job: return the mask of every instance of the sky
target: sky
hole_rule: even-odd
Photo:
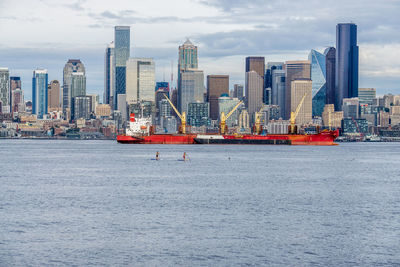
[[[153,57],[156,63],[156,81],[171,81],[171,63],[175,85],[179,46],[188,38],[198,47],[199,69],[204,70],[205,75],[216,74],[230,74],[230,88],[236,83],[244,83],[245,56],[265,56],[266,62],[294,60],[306,60],[311,49],[322,52],[327,47],[336,45],[336,23],[353,22],[358,25],[358,40],[360,55],[359,87],[375,87],[379,96],[387,93],[400,94],[400,0],[327,0],[323,1],[311,0],[153,0],[67,0],[0,0],[0,67],[9,67],[11,76],[21,76],[25,99],[31,99],[31,86],[33,69],[46,68],[49,74],[49,81],[55,79],[61,81],[63,68],[68,59],[79,58],[85,64],[87,80],[87,93],[96,93],[102,97],[104,89],[104,54],[106,46],[114,37],[114,25],[126,25],[131,27],[131,57]]]

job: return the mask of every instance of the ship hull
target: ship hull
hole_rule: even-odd
[[[130,144],[195,144],[194,139],[196,135],[189,134],[185,135],[165,134],[152,134],[154,135],[142,136],[136,136],[118,135],[117,138],[117,142],[121,143]]]
[[[338,131],[325,131],[317,134],[303,135],[296,134],[292,135],[288,134],[266,135],[199,135],[194,139],[195,143],[200,144],[243,144],[266,145],[312,145],[325,146],[338,145],[334,141],[338,135]]]

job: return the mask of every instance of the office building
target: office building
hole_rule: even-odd
[[[0,112],[5,113],[9,113],[11,109],[10,108],[10,78],[9,69],[7,68],[0,68],[0,96],[1,108]]]
[[[246,107],[252,121],[253,121],[254,117],[254,113],[259,111],[263,105],[262,97],[263,95],[263,86],[264,82],[262,77],[255,71],[246,72]]]
[[[357,45],[357,26],[353,23],[339,23],[336,28],[336,73],[335,78],[336,80],[335,84],[336,88],[335,95],[335,107],[342,108],[343,100],[345,98],[349,98],[358,97],[358,75],[359,53],[359,49]]]
[[[274,103],[274,98],[277,99],[277,92],[273,90],[273,72],[277,70],[283,70],[284,63],[282,62],[268,62],[267,64],[264,81],[265,85],[264,87],[265,89],[263,99],[264,103],[270,105],[276,105],[278,104]]]
[[[70,89],[71,97],[72,99],[77,96],[85,96],[86,94],[86,77],[84,73],[82,72],[75,72],[71,74],[71,82]]]
[[[60,104],[60,84],[58,80],[52,80],[48,86],[48,110],[50,111],[54,111],[60,109],[61,105]]]
[[[367,134],[368,132],[368,123],[366,119],[360,119],[344,118],[342,121],[342,127],[343,134]]]
[[[210,106],[210,118],[213,120],[217,120],[219,117],[219,104],[218,99],[223,95],[229,95],[229,76],[227,75],[208,75],[207,78],[207,101],[209,102]]]
[[[126,100],[128,104],[132,104],[144,101],[150,101],[155,102],[155,96],[154,92],[155,86],[155,64],[152,58],[130,58],[126,63]]]
[[[334,47],[330,47],[325,49],[324,54],[325,58],[326,80],[326,103],[329,104],[335,104],[335,82],[336,54],[336,50]]]
[[[219,112],[222,113],[222,112],[226,115],[241,101],[237,98],[227,97],[219,97],[218,100]],[[226,121],[226,126],[231,127],[238,125],[239,115],[240,111],[238,107]]]
[[[372,105],[373,103],[373,101],[376,97],[376,89],[374,88],[359,88],[358,91],[359,104],[365,104]]]
[[[103,100],[104,104],[113,104],[113,98],[115,87],[115,81],[114,56],[115,50],[114,52],[115,47],[114,42],[109,43],[105,51],[104,66],[104,91]]]
[[[334,104],[326,104],[323,111],[322,116],[323,126],[333,129],[340,128],[341,126],[341,122],[343,118],[343,111],[335,111],[335,109]]]
[[[178,70],[179,72],[184,71],[190,69],[197,69],[198,67],[198,61],[197,46],[193,45],[193,44],[188,38],[184,43],[183,45],[179,46],[179,53]]]
[[[69,120],[71,115],[72,103],[72,95],[71,91],[72,75],[74,73],[81,73],[85,74],[85,68],[82,62],[78,59],[69,59],[67,63],[65,65],[63,71],[63,98],[62,103],[63,107],[63,111],[65,119]]]
[[[24,97],[23,90],[19,88],[15,88],[17,89],[12,90],[12,97],[11,95],[12,103],[12,108],[11,112],[21,112],[25,111]]]
[[[90,119],[90,115],[91,113],[90,108],[91,110],[90,97],[88,96],[77,96],[73,98],[74,107],[73,110],[74,110],[73,117],[74,120],[83,119]]]
[[[233,95],[234,98],[238,98],[239,100],[243,100],[244,96],[244,89],[243,85],[239,84],[234,84],[234,88]]]
[[[90,100],[90,113],[93,113],[94,114],[96,110],[96,108],[99,104],[99,95],[97,94],[88,94],[85,96],[88,96]]]
[[[308,124],[312,122],[312,81],[308,79],[296,79],[291,82],[291,100],[290,111],[295,112],[299,105],[303,97],[306,96],[301,106],[298,114],[295,121],[299,125],[304,125]]]
[[[342,106],[343,114],[344,118],[351,118],[355,119],[359,118],[359,99],[357,98],[346,98],[341,102],[343,102]]]
[[[97,118],[109,118],[111,115],[111,108],[110,104],[101,104],[97,105],[95,113]]]
[[[291,106],[292,101],[291,100],[291,84],[293,80],[300,79],[306,79],[311,80],[311,65],[310,61],[286,61],[285,64],[286,71],[285,76],[285,101],[284,108],[282,108],[283,113],[280,115],[284,118],[288,119],[290,118]]]
[[[204,126],[209,124],[209,103],[205,102],[207,103],[195,102],[197,103],[189,103],[188,106],[187,119],[188,125],[194,126],[197,127]]]
[[[265,58],[263,57],[246,57],[246,61],[245,72],[255,71],[258,75],[262,77],[262,78],[264,82],[265,68]],[[264,84],[263,85],[264,87]]]
[[[180,108],[180,112],[188,112],[188,103],[198,103],[204,102],[204,95],[205,91],[204,82],[204,75],[203,71],[199,70],[187,70],[181,73],[180,89],[178,91],[178,105]]]
[[[257,88],[254,87],[256,83],[251,83],[254,85],[253,86],[250,91],[248,87],[247,88],[248,83],[246,82],[246,86],[245,88],[246,94],[247,104],[249,104],[249,97],[252,98],[250,102],[251,105],[253,105],[252,108],[248,109],[251,119],[253,119],[253,112],[254,114],[253,108],[256,106],[260,106],[261,109],[261,105],[258,105],[259,101],[254,98],[255,97],[260,97],[261,99],[261,103],[263,103],[264,90],[265,90],[264,86],[265,64],[265,58],[263,57],[246,57],[245,71],[246,75],[246,81],[247,81],[248,73],[252,71],[259,75],[261,79],[261,86],[257,81]],[[250,75],[253,79],[254,82],[255,80],[254,73]],[[259,95],[259,92],[261,92],[261,95]],[[249,96],[249,93],[253,95]],[[256,100],[257,104],[254,102]]]
[[[158,106],[159,104],[159,113],[158,117],[161,118],[171,116],[172,108],[170,104],[166,98],[160,100]]]
[[[48,81],[48,75],[47,70],[43,69],[38,69],[33,71],[32,88],[32,114],[38,115],[37,116],[37,118],[42,119],[48,112],[48,95],[47,91]]]
[[[170,92],[169,91],[169,82],[156,82],[155,91],[161,90],[166,91]]]
[[[311,69],[312,91],[312,116],[321,116],[325,105],[327,96],[326,95],[326,59],[324,55],[315,50],[311,50],[309,56],[309,60],[311,63]]]
[[[117,109],[118,107],[118,94],[126,94],[126,63],[130,56],[130,26],[115,26],[114,33],[114,67],[115,81],[114,88],[115,86],[115,91],[113,95],[114,101],[114,108]]]

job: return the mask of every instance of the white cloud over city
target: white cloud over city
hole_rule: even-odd
[[[30,1],[20,0],[10,1],[0,0],[0,66],[9,67],[12,75],[22,77],[23,86],[26,96],[30,99],[32,71],[37,67],[49,69],[49,79],[62,80],[62,69],[68,58],[80,58],[87,68],[87,92],[103,94],[103,71],[104,51],[107,44],[113,40],[113,25],[131,25],[131,56],[152,57],[156,60],[156,76],[158,81],[169,80],[172,60],[175,78],[178,47],[188,36],[199,48],[199,64],[206,74],[229,74],[231,78],[231,87],[235,83],[244,83],[244,58],[250,55],[265,56],[266,61],[278,61],[306,59],[311,48],[321,51],[328,46],[335,46],[335,28],[337,23],[352,21],[358,25],[358,41],[360,48],[360,87],[376,87],[379,94],[390,93],[400,93],[400,34],[399,1],[395,0],[372,1],[368,0],[345,1],[287,0],[274,1],[262,0],[237,1],[219,0],[128,1],[124,0],[104,1],[85,0],[77,1]]]

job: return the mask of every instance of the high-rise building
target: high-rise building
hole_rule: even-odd
[[[250,116],[251,120],[253,120],[254,114],[254,113],[259,111],[263,105],[262,97],[263,95],[263,87],[264,81],[263,77],[259,75],[256,71],[250,71],[246,73],[246,107]]]
[[[357,26],[353,23],[339,23],[336,28],[336,62],[335,89],[336,87],[335,96],[335,107],[340,109],[344,98],[349,98],[358,97],[358,79],[359,49],[357,45]]]
[[[234,89],[233,96],[234,98],[238,98],[239,100],[243,100],[244,96],[244,89],[243,85],[239,84],[234,84]]]
[[[255,71],[258,75],[262,77],[263,81],[264,81],[265,69],[265,58],[263,57],[246,57],[246,61],[245,72]]]
[[[99,95],[97,94],[89,94],[85,95],[88,96],[90,100],[90,113],[95,113],[96,109],[96,108],[99,104]]]
[[[111,104],[112,106],[113,100],[113,96],[115,88],[114,87],[115,82],[114,65],[114,48],[115,50],[114,42],[111,42],[107,47],[105,51],[104,70],[105,71],[104,78],[104,91],[103,100],[104,104]]]
[[[126,100],[128,104],[132,104],[144,101],[150,101],[155,102],[155,96],[154,92],[155,86],[155,64],[152,58],[130,58],[126,64]]]
[[[291,85],[291,100],[290,111],[295,112],[299,105],[302,99],[305,95],[305,98],[301,106],[298,114],[296,118],[296,124],[303,125],[307,124],[312,122],[312,81],[308,79],[295,79],[297,80],[292,80]]]
[[[74,114],[73,118],[74,120],[81,119],[90,119],[90,113],[91,115],[90,106],[90,97],[88,96],[76,96],[73,101],[74,105]]]
[[[190,98],[187,93],[183,90],[185,85],[186,90],[189,86],[190,88],[189,84],[188,79],[194,75],[197,70],[198,66],[197,46],[192,44],[188,38],[183,45],[179,46],[178,72],[178,76],[177,107],[180,112],[185,111],[187,112],[187,104],[191,102],[197,102],[195,101],[190,101]],[[185,76],[186,81],[184,86],[183,84],[183,73],[188,72],[186,71],[193,72],[186,75]],[[199,76],[205,74],[196,73]],[[203,82],[203,88],[204,86],[204,80]],[[202,103],[204,99],[203,95],[203,97]]]
[[[311,65],[310,61],[289,61],[285,62],[285,68],[286,72],[285,77],[285,107],[281,110],[285,113],[281,114],[283,118],[289,119],[290,118],[291,106],[292,101],[291,100],[291,82],[297,79],[311,79]]]
[[[18,88],[17,88],[12,91],[12,107],[11,105],[12,110],[10,111],[15,112],[20,112],[25,111],[24,96],[22,89]]]
[[[62,100],[63,107],[63,111],[65,119],[69,120],[71,115],[72,103],[72,94],[71,89],[72,77],[72,73],[76,73],[79,72],[84,74],[85,72],[85,68],[82,62],[78,59],[69,59],[67,63],[65,64],[63,72],[63,102]]]
[[[170,92],[169,91],[169,82],[156,82],[155,91],[161,90],[166,91]]]
[[[186,70],[181,73],[180,82],[180,87],[178,91],[178,105],[180,108],[180,112],[188,112],[188,107],[189,103],[200,103],[204,102],[204,95],[205,91],[204,82],[204,75],[203,71],[199,70]]]
[[[218,98],[225,94],[226,95],[230,94],[229,93],[229,76],[227,75],[208,75],[207,78],[207,101],[209,102],[210,106],[210,118],[213,120],[217,120],[219,117],[219,113],[220,113],[219,109]]]
[[[271,101],[273,105],[278,105],[279,107],[279,116],[283,118],[285,112],[284,107],[285,109],[285,94],[286,78],[285,80],[286,75],[286,71],[282,69],[277,69],[272,71],[272,77],[271,81],[272,91],[272,101]]]
[[[358,119],[359,117],[359,99],[357,98],[346,98],[341,102],[343,102],[342,109],[344,118],[349,118]]]
[[[60,108],[60,84],[58,80],[52,80],[48,86],[48,111],[58,109]]]
[[[326,104],[322,115],[323,125],[326,127],[330,127],[333,129],[340,128],[341,126],[341,122],[343,118],[343,111],[337,111],[335,112],[334,104]]]
[[[277,105],[273,103],[274,96],[276,100],[277,96],[277,92],[274,92],[272,88],[272,76],[274,71],[277,70],[282,70],[285,63],[281,62],[268,62],[267,65],[264,79],[265,89],[263,99],[264,104],[272,105],[270,104]]]
[[[1,108],[0,112],[5,113],[9,113],[10,111],[10,80],[9,69],[7,68],[0,68],[0,94]]]
[[[325,49],[324,53],[325,57],[326,71],[326,103],[331,104],[335,104],[335,78],[336,58],[336,50],[334,47],[330,47]]]
[[[358,91],[359,104],[365,104],[372,105],[373,103],[373,101],[376,97],[376,89],[374,88],[359,88]]]
[[[114,37],[114,61],[115,87],[115,91],[113,95],[114,99],[114,108],[117,109],[118,107],[118,94],[126,94],[126,63],[130,56],[130,26],[115,26]]]
[[[73,72],[71,76],[71,83],[70,87],[71,97],[72,99],[77,96],[85,96],[86,94],[86,77],[84,73],[82,72]]]
[[[197,127],[208,125],[209,121],[209,103],[193,102],[195,103],[189,103],[188,105],[187,120],[189,125]]]
[[[47,70],[43,69],[38,69],[33,71],[32,88],[32,114],[36,114],[38,119],[42,119],[44,115],[48,113],[48,95],[47,91],[48,81],[48,75]]]
[[[322,116],[323,110],[326,103],[326,65],[325,56],[315,50],[311,50],[309,56],[309,60],[311,63],[311,69],[312,91],[312,116]]]

